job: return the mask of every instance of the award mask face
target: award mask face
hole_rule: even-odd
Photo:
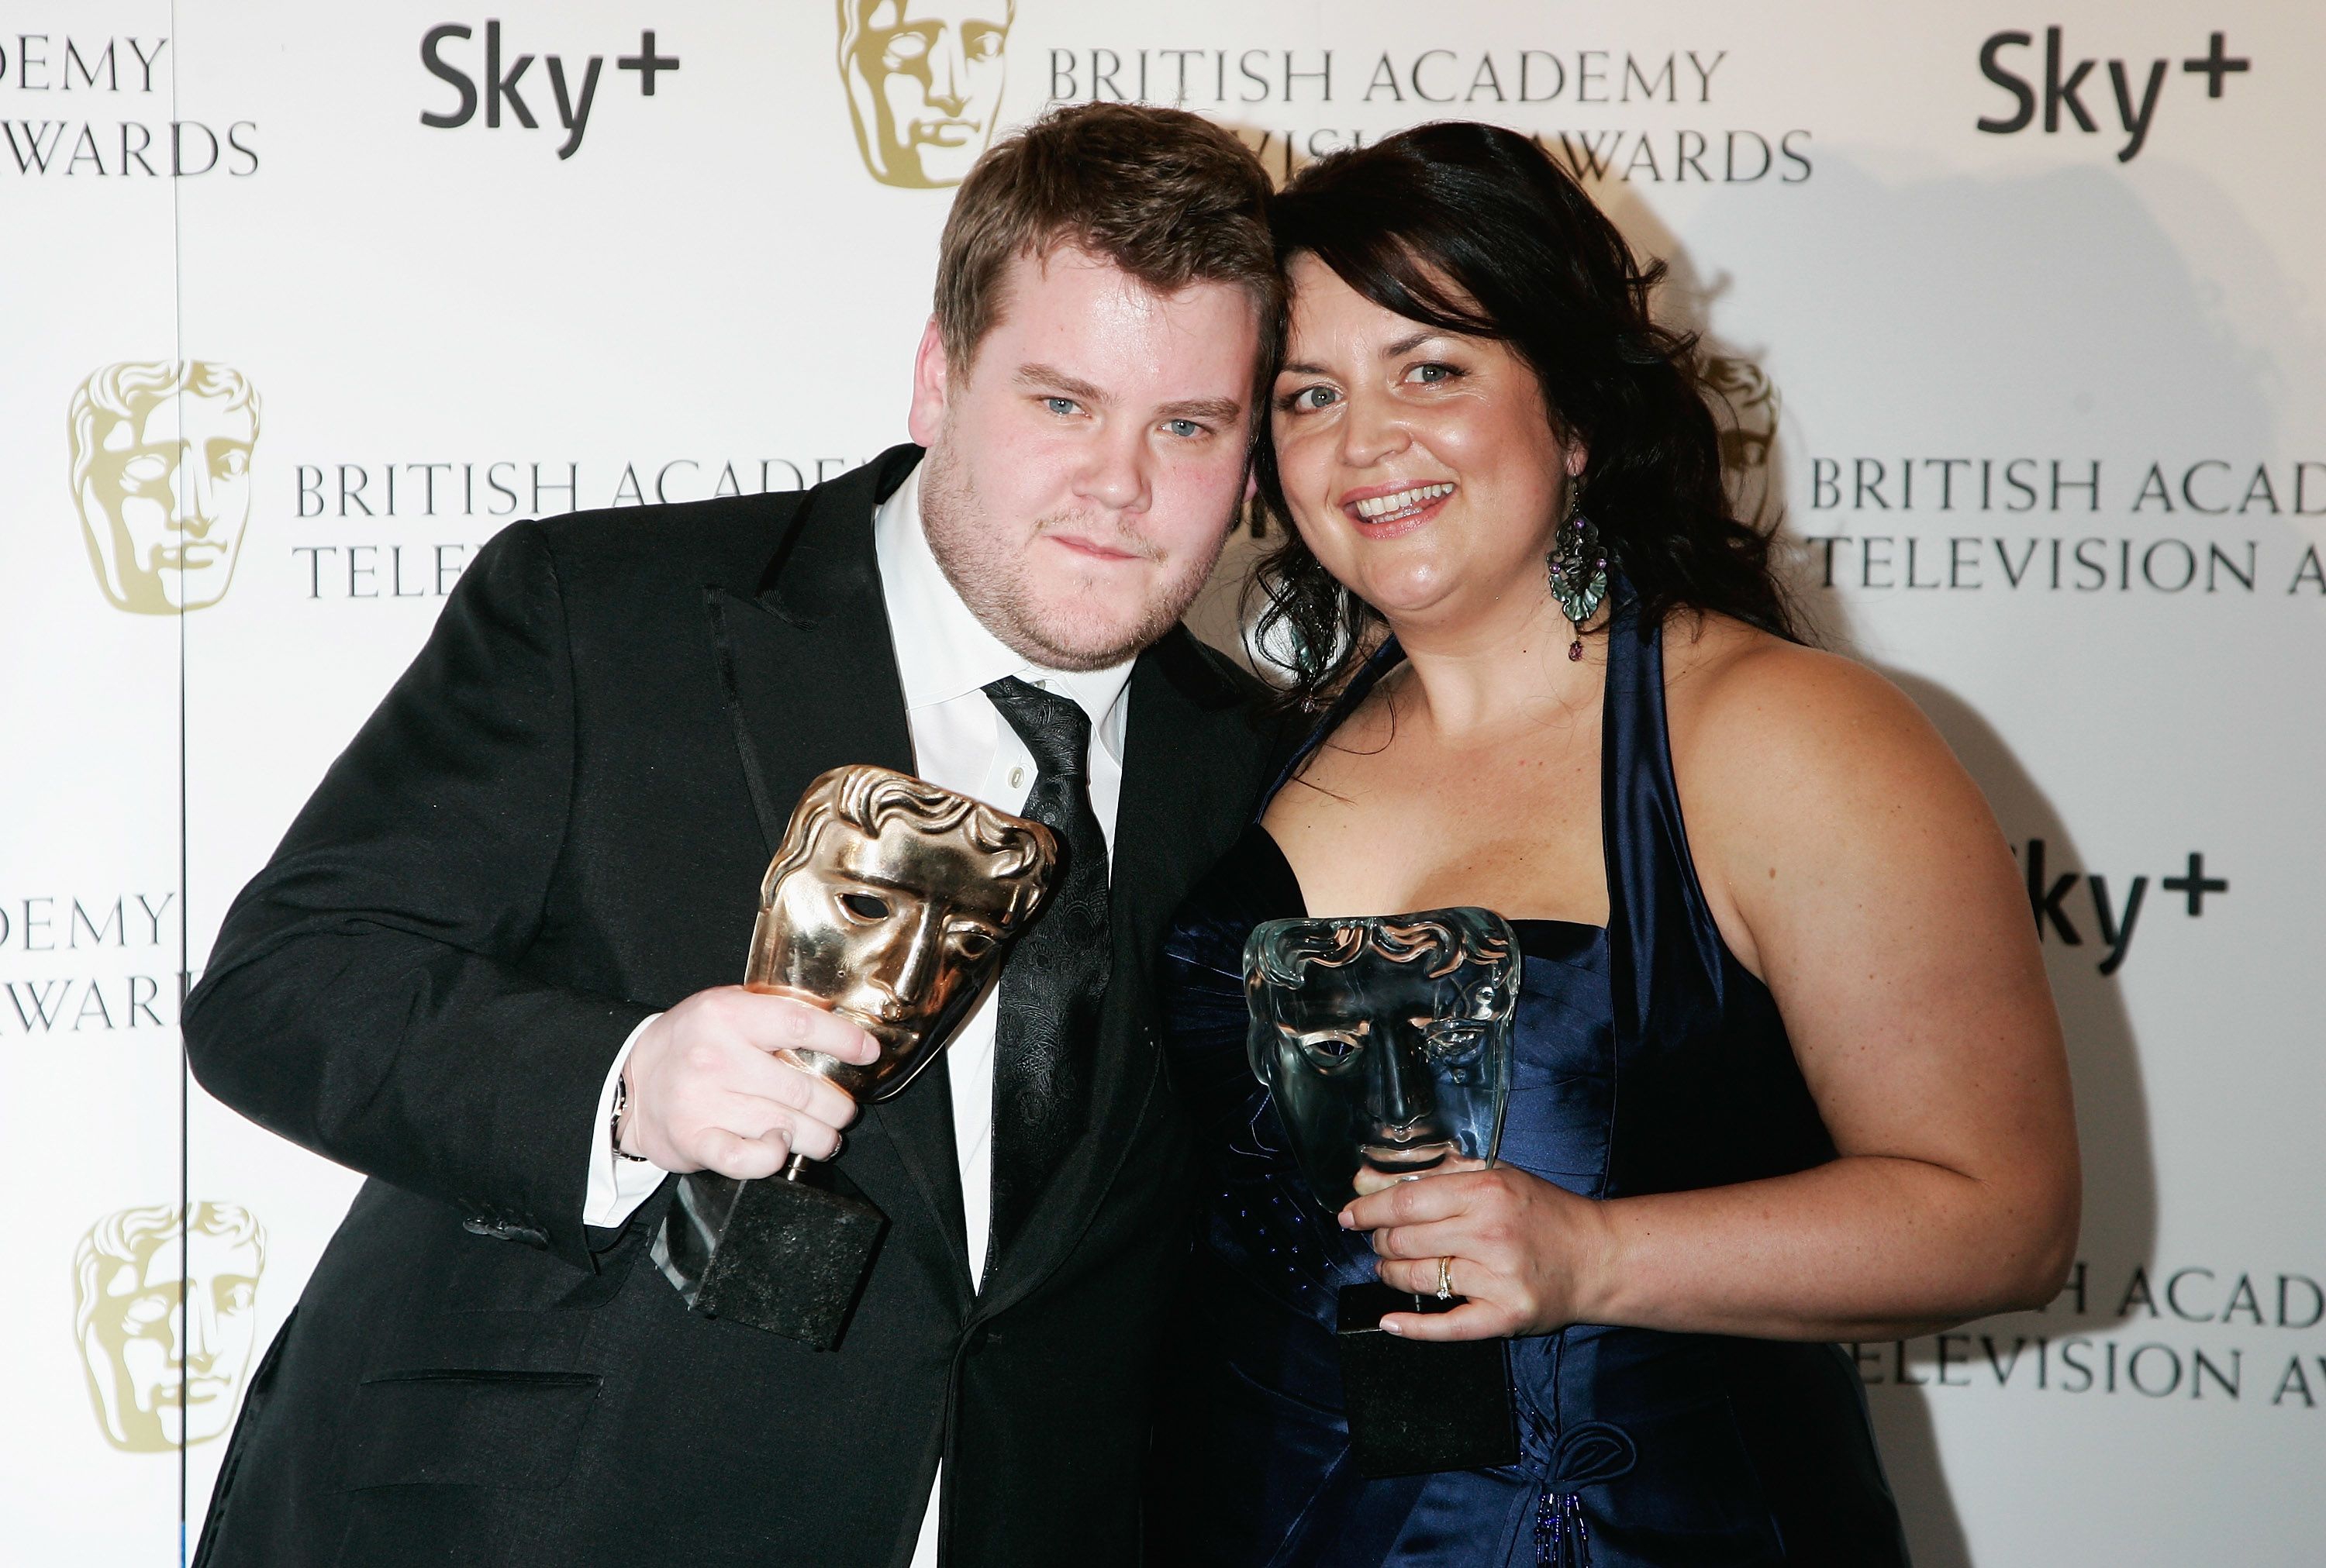
[[[745,984],[752,990],[795,996],[838,1012],[875,1037],[883,1050],[879,1062],[860,1068],[811,1052],[800,1061],[863,1102],[896,1094],[929,1061],[982,993],[1014,935],[1038,908],[1056,858],[1049,830],[916,778],[865,765],[833,769],[810,784],[765,878]]]
[[[1256,927],[1243,953],[1251,1022],[1247,1045],[1253,1072],[1270,1089],[1305,1176],[1321,1202],[1333,1209],[1352,1201],[1360,1167],[1395,1176],[1426,1171],[1454,1155],[1492,1162],[1497,1148],[1511,1074],[1512,1027],[1522,963],[1514,933],[1493,911],[1466,907],[1381,917],[1274,921]]]

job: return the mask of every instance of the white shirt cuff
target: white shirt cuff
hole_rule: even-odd
[[[588,1182],[583,1217],[586,1225],[607,1229],[621,1226],[637,1209],[657,1190],[668,1173],[651,1164],[617,1157],[609,1129],[616,1091],[632,1049],[646,1027],[663,1015],[656,1013],[641,1021],[621,1046],[606,1077],[592,1125]]]

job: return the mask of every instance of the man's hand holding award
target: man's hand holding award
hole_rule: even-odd
[[[674,1132],[668,1102],[640,1148],[624,1126],[625,1149],[657,1158],[656,1137],[678,1163],[699,1166],[684,1176],[654,1249],[656,1262],[694,1308],[829,1350],[838,1343],[888,1221],[862,1196],[816,1180],[808,1162],[833,1158],[858,1107],[898,1094],[922,1072],[985,992],[1014,938],[1041,905],[1057,855],[1050,830],[916,778],[866,765],[833,769],[809,785],[764,880],[743,991],[705,993],[686,1006],[732,1007],[729,1029],[684,1044],[663,1042],[634,1080],[667,1072],[674,1101],[693,1103],[698,1123]],[[808,1005],[768,1013],[759,996]],[[674,1061],[712,1069],[697,1078]]]

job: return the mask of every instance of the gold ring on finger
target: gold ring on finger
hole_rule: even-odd
[[[1452,1299],[1454,1294],[1450,1278],[1451,1257],[1440,1257],[1437,1266],[1437,1283],[1435,1295],[1440,1302]]]

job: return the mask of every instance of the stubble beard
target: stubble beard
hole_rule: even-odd
[[[996,524],[952,442],[941,438],[926,456],[920,502],[925,534],[939,567],[963,603],[1002,644],[1039,667],[1070,673],[1103,670],[1120,664],[1164,637],[1199,595],[1227,533],[1228,519],[1223,518],[1214,547],[1202,561],[1189,561],[1186,571],[1161,575],[1128,626],[1098,625],[1099,617],[1049,604],[1027,570],[1016,529]],[[1115,540],[1158,560],[1162,553],[1146,541],[1114,529]],[[1063,515],[1037,522],[1035,535],[1075,520]]]

